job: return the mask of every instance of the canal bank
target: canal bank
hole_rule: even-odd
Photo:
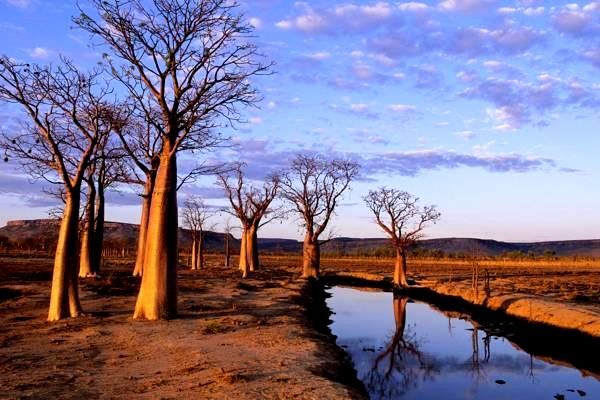
[[[532,353],[518,344],[519,337],[528,334],[519,330],[512,321],[471,316],[463,310],[444,310],[428,300],[417,299],[414,293],[384,291],[366,287],[331,286],[327,290],[329,296],[327,306],[333,311],[331,329],[339,346],[343,348],[351,358],[356,371],[372,399],[428,399],[441,398],[454,400],[467,399],[545,399],[600,398],[600,382],[596,373],[575,368],[572,364]],[[558,342],[553,345],[568,348],[570,344]],[[594,357],[594,353],[588,349],[588,358]]]
[[[414,292],[437,294],[447,301],[454,302],[461,301],[468,304],[524,320],[534,324],[540,324],[559,329],[579,332],[585,335],[600,339],[600,312],[597,307],[578,305],[546,299],[542,296],[530,295],[522,293],[495,293],[492,287],[487,294],[484,289],[479,289],[476,294],[471,285],[463,281],[455,282],[441,282],[433,280],[425,280],[407,289]],[[389,277],[378,274],[344,272],[326,275],[324,279],[333,284],[340,282],[360,286],[370,286],[391,289],[392,283]]]
[[[396,292],[427,303],[431,306],[443,312],[450,313],[456,313],[462,319],[474,321],[482,326],[491,325],[495,327],[502,326],[499,333],[509,335],[512,342],[517,346],[529,353],[556,363],[570,366],[581,370],[584,374],[600,377],[600,364],[594,355],[600,354],[600,338],[591,335],[578,329],[566,328],[552,324],[541,318],[535,319],[508,312],[504,309],[491,307],[489,303],[477,303],[470,301],[467,296],[453,295],[424,286],[413,286]],[[353,273],[329,274],[322,279],[329,286],[344,286],[359,287],[393,291],[392,281],[375,274]],[[558,309],[566,305],[554,302],[544,302],[553,304]],[[553,312],[565,314],[564,308],[569,311],[570,307],[565,307],[560,311]]]

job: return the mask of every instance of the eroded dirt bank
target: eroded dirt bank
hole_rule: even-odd
[[[361,385],[323,324],[324,318],[322,291],[311,287],[286,269],[270,268],[258,272],[255,278],[241,281],[235,268],[212,267],[200,272],[181,271],[179,292],[180,319],[164,322],[139,322],[131,319],[138,283],[123,269],[104,271],[105,278],[82,284],[82,303],[89,316],[58,323],[45,323],[48,300],[50,266],[47,261],[17,265],[0,259],[0,398],[51,398],[74,399],[88,398],[207,399],[317,399],[364,398]]]
[[[519,293],[510,293],[486,296],[482,289],[476,294],[470,285],[463,282],[455,283],[439,283],[431,282],[425,286],[440,294],[457,297],[476,305],[480,305],[495,311],[500,311],[509,315],[537,323],[541,323],[563,329],[575,330],[594,337],[600,338],[600,312],[597,306],[576,305],[554,301],[538,296]]]
[[[532,321],[526,318],[507,315],[503,310],[470,301],[458,295],[453,295],[433,290],[424,286],[413,286],[404,291],[405,295],[417,300],[423,301],[447,315],[472,321],[476,325],[493,333],[508,338],[514,346],[541,359],[557,364],[577,368],[585,376],[589,375],[600,379],[600,366],[595,355],[595,350],[598,346],[599,338],[582,332],[576,329],[566,329],[557,327],[550,324]],[[356,287],[364,287],[368,290],[392,290],[391,280],[376,274],[364,273],[345,273],[329,274],[323,279],[329,284]],[[561,304],[555,306],[560,309]],[[566,304],[562,306],[573,307]]]
[[[476,302],[470,287],[466,288],[459,285],[450,289],[442,289],[438,286],[414,285],[404,291],[412,298],[426,302],[443,312],[473,321],[481,326],[486,326],[493,331],[510,339],[513,344],[529,353],[558,364],[576,367],[585,375],[600,377],[600,366],[594,355],[600,353],[600,341],[598,337],[578,329],[577,320],[572,321],[573,328],[552,324],[553,318],[557,316],[589,315],[590,310],[584,307],[581,311],[575,306],[532,296],[521,297],[506,295],[488,298],[489,303],[479,298]],[[390,279],[377,274],[367,273],[344,273],[329,273],[324,279],[328,284],[375,288],[391,290],[392,284]],[[548,316],[544,317],[534,311],[530,314],[507,313],[504,307],[513,301],[532,301],[531,309],[539,311],[541,307],[547,307]],[[502,307],[496,306],[501,299],[508,302]],[[597,316],[594,321],[600,320]]]
[[[425,288],[441,295],[460,299],[471,304],[479,306],[532,322],[562,329],[577,331],[593,337],[600,338],[600,307],[596,305],[584,305],[562,302],[536,295],[521,293],[513,293],[495,292],[492,288],[489,295],[485,293],[484,288],[480,287],[476,293],[468,282],[461,281],[455,282],[442,282],[435,280],[420,280],[413,289]],[[330,274],[329,279],[334,281],[336,278],[354,280],[357,285],[362,281],[378,287],[391,287],[391,281],[389,277],[374,273],[362,273],[343,272]]]

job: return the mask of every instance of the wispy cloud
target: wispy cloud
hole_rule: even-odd
[[[248,23],[254,27],[254,28],[258,29],[262,28],[263,24],[262,20],[260,18],[256,17],[251,17],[250,19],[249,17]]]
[[[305,54],[303,56],[311,60],[316,61],[322,61],[330,58],[331,57],[331,53],[327,51],[318,51],[320,52],[316,52]]]
[[[374,28],[380,23],[388,21],[394,17],[394,7],[389,3],[383,2],[379,2],[369,5],[348,3],[340,4],[331,7],[323,8],[314,8],[307,3],[303,2],[297,2],[296,7],[299,12],[295,16],[278,21],[275,25],[278,29],[289,30],[293,29],[306,33],[326,33],[331,34],[347,32],[359,32]]]
[[[29,7],[32,3],[32,0],[3,0],[6,4],[20,8],[25,8]]]
[[[30,57],[43,60],[47,59],[51,56],[52,52],[52,51],[46,48],[42,47],[36,47],[34,48],[26,50]]]
[[[506,173],[510,172],[523,173],[546,169],[551,170],[556,170],[556,163],[553,159],[523,155],[515,153],[491,155],[466,154],[445,150],[422,150],[418,151],[385,153],[374,156],[365,156],[362,160],[363,173],[367,175],[380,174],[414,176],[426,170],[454,169],[463,167],[470,168],[481,168],[494,173]]]
[[[576,3],[569,3],[559,10],[552,18],[554,28],[560,32],[575,36],[592,36],[600,33],[600,2],[591,2],[582,7]]]
[[[497,0],[445,0],[438,3],[438,8],[444,11],[451,12],[460,12],[469,13],[481,11],[486,11],[492,10],[494,6],[497,2]]]
[[[466,168],[480,168],[493,173],[525,173],[541,171],[568,173],[577,171],[565,166],[561,166],[552,158],[516,153],[495,153],[486,147],[485,151],[477,150],[470,154],[444,149],[431,149],[397,152],[368,152],[356,153],[352,152],[342,153],[336,152],[335,149],[321,150],[326,157],[347,157],[359,162],[364,180],[372,179],[377,175],[400,176],[415,176],[427,170],[436,170]],[[248,170],[253,178],[262,178],[271,171],[281,170],[285,168],[297,153],[293,150],[277,150],[267,141],[261,141],[258,146],[252,141],[239,140],[241,150],[237,156],[248,164]],[[388,142],[385,137],[365,129],[353,131],[353,135],[364,137],[364,142],[384,144]],[[308,148],[302,151],[310,151]]]

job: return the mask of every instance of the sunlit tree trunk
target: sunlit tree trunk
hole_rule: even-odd
[[[142,276],[145,257],[146,255],[146,248],[147,236],[150,212],[150,209],[155,182],[155,175],[148,174],[146,177],[146,181],[144,191],[142,198],[142,209],[137,248],[136,261],[133,276]]]
[[[141,286],[137,299],[133,319],[147,319],[152,320],[174,318],[177,313],[177,271],[178,257],[177,236],[178,232],[177,201],[177,176],[176,153],[171,154],[171,144],[167,142],[164,146],[152,196],[146,242],[146,249]]]
[[[406,263],[406,252],[399,247],[396,250],[396,257],[395,264],[394,277],[393,282],[395,286],[405,287],[409,286],[406,277],[407,266]]]
[[[302,276],[306,278],[312,277],[317,278],[319,277],[320,261],[320,250],[318,241],[313,240],[311,233],[307,233],[304,240],[303,247],[303,272]]]
[[[92,276],[92,251],[93,229],[93,225],[86,220],[84,228],[81,235],[81,243],[79,257],[79,277],[84,278]]]
[[[85,207],[84,226],[81,237],[81,243],[79,259],[79,277],[85,278],[93,275],[94,271],[93,265],[94,261],[93,250],[94,252],[94,232],[95,210],[96,192],[94,183],[92,182],[88,183],[88,199]]]
[[[246,233],[246,255],[247,271],[250,272],[254,271],[254,262],[255,244],[253,240],[253,235],[251,227]]]
[[[196,235],[192,235],[192,245],[190,259],[191,257],[191,270],[196,270],[198,269],[197,244],[197,240],[195,236]]]
[[[77,264],[78,225],[79,219],[80,193],[80,187],[74,187],[66,196],[66,201],[57,244],[55,257],[49,308],[48,317],[48,321],[56,321],[68,317],[76,317],[80,315],[82,311],[78,295]]]
[[[199,238],[198,239],[198,257],[197,266],[199,270],[201,270],[205,268],[204,251],[204,233],[202,229],[201,228],[198,234]]]
[[[92,273],[97,275],[100,271],[101,261],[101,256],[103,248],[104,234],[105,212],[105,197],[103,185],[99,185],[97,193],[94,232],[92,258]]]
[[[248,234],[248,229],[244,228],[242,232],[241,239],[240,253],[239,260],[239,268],[242,273],[242,277],[245,278],[248,276],[249,268],[248,249],[249,245]]]
[[[247,255],[249,262],[249,271],[253,272],[259,269],[259,256],[257,242],[257,233],[258,227],[254,225],[249,228],[248,235],[249,245],[247,249]]]

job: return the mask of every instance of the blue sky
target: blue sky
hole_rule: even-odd
[[[461,0],[406,2],[245,0],[240,7],[255,29],[256,41],[264,55],[276,62],[275,74],[255,81],[264,98],[259,108],[246,111],[248,123],[226,132],[238,147],[213,153],[208,158],[247,161],[251,176],[258,179],[267,171],[284,167],[294,153],[303,150],[353,157],[362,164],[362,178],[354,183],[333,223],[337,235],[361,237],[381,236],[361,200],[369,189],[384,185],[404,189],[420,197],[424,204],[436,204],[443,215],[439,223],[427,231],[429,237],[468,236],[517,241],[600,238],[600,140],[599,136],[600,82],[600,2]],[[0,52],[15,58],[43,63],[52,62],[62,53],[86,68],[100,59],[100,50],[90,47],[88,35],[72,27],[70,17],[76,13],[75,1],[0,0]],[[43,217],[54,201],[42,192],[40,183],[29,184],[14,163],[1,163],[0,168],[0,226],[10,219]],[[135,222],[139,215],[138,198],[125,188],[110,196],[108,219]],[[182,190],[181,198],[188,194],[202,194],[210,205],[224,204],[210,177]],[[295,220],[265,226],[261,236],[301,237]],[[0,107],[0,126],[6,130],[15,112]]]

